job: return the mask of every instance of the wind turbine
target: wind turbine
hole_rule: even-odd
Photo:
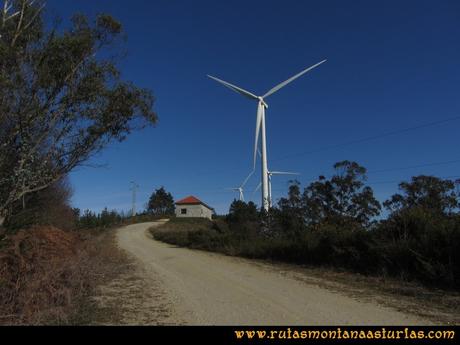
[[[247,182],[254,172],[254,170],[250,172],[250,173],[239,187],[229,188],[226,190],[230,190],[239,192],[239,201],[244,201],[244,187]]]
[[[235,191],[239,193],[239,198],[238,200],[240,201],[244,201],[244,191],[243,187],[239,186],[241,187],[228,188],[227,190]]]
[[[266,212],[270,208],[269,193],[269,179],[267,163],[266,133],[265,122],[265,111],[268,107],[265,99],[285,86],[309,71],[315,68],[326,61],[326,59],[316,64],[307,68],[283,82],[277,85],[261,96],[257,96],[254,94],[237,86],[212,76],[208,74],[208,77],[220,83],[234,91],[250,99],[258,101],[256,122],[255,141],[253,159],[253,168],[255,171],[256,159],[256,155],[258,147],[258,139],[260,131],[261,133],[261,166],[262,206]]]

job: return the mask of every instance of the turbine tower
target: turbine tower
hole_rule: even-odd
[[[138,190],[139,186],[136,182],[132,181],[131,182],[131,186],[130,190],[132,191],[132,216],[133,218],[136,214],[136,191]]]
[[[261,133],[261,175],[262,197],[262,206],[265,211],[268,211],[270,206],[269,187],[269,179],[267,161],[267,152],[265,118],[265,111],[268,107],[265,99],[285,86],[309,71],[315,68],[326,61],[326,59],[316,64],[305,69],[299,73],[272,88],[262,96],[258,96],[237,86],[212,76],[208,74],[208,77],[220,83],[234,91],[250,99],[258,101],[256,121],[255,139],[253,159],[253,170],[255,170],[256,160],[256,155],[258,148],[258,143],[259,133]]]

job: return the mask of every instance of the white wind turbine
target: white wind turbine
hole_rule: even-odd
[[[266,133],[265,122],[265,109],[268,108],[265,98],[271,95],[288,84],[314,68],[325,62],[326,60],[325,60],[305,69],[299,73],[272,88],[262,96],[257,96],[254,94],[239,87],[217,78],[209,75],[207,76],[209,77],[238,93],[251,99],[258,101],[256,123],[255,140],[253,160],[253,169],[255,169],[256,161],[256,155],[258,147],[258,142],[259,132],[261,132],[261,167],[262,205],[265,211],[268,211],[270,206],[269,191],[269,179],[267,163]]]
[[[244,187],[247,182],[254,172],[254,169],[246,178],[243,182],[239,187],[229,188],[227,190],[237,191],[239,194],[239,201],[244,201]]]

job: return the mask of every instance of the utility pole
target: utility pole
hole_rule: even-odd
[[[132,181],[131,182],[131,186],[130,190],[132,191],[132,216],[133,218],[136,214],[136,191],[138,190],[139,186],[136,182]]]

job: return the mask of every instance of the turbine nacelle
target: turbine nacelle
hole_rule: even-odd
[[[267,110],[268,108],[268,104],[265,102],[263,97],[259,96],[258,99],[260,104],[262,104]]]

